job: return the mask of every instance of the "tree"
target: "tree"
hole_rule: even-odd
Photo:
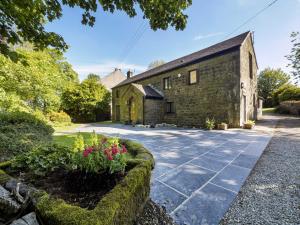
[[[273,92],[289,81],[290,77],[289,75],[284,72],[280,69],[275,69],[267,68],[261,72],[258,78],[258,91],[260,96],[264,98],[266,103],[268,104],[268,100],[272,99]]]
[[[165,30],[170,26],[174,26],[176,30],[181,30],[185,28],[188,16],[182,12],[192,4],[192,0],[174,0],[160,1],[120,0],[64,0],[60,1],[54,0],[43,1],[37,0],[26,1],[22,0],[2,0],[0,3],[0,53],[12,58],[16,58],[16,52],[10,49],[10,44],[15,45],[22,44],[24,41],[33,43],[35,48],[40,50],[50,46],[60,50],[66,50],[68,47],[63,38],[59,35],[53,32],[46,31],[44,26],[47,21],[51,22],[62,17],[62,5],[67,6],[72,8],[77,7],[83,9],[82,20],[82,24],[86,25],[93,26],[95,22],[95,18],[94,14],[99,6],[105,11],[113,13],[117,10],[123,11],[130,17],[137,16],[136,9],[138,5],[144,15],[144,19],[148,19],[151,27],[154,30],[161,29]]]
[[[287,56],[287,59],[291,62],[289,63],[291,64],[287,65],[293,69],[292,76],[293,74],[293,78],[296,84],[299,84],[300,82],[300,33],[298,32],[293,32],[291,35],[292,40],[291,41],[293,45],[290,55]]]
[[[71,116],[74,121],[79,122],[91,122],[96,121],[98,115],[105,115],[110,113],[110,105],[111,95],[109,91],[98,81],[94,77],[90,77],[85,79],[82,83],[70,88],[63,93],[62,99],[63,105],[62,103],[63,110],[67,112]]]
[[[156,60],[152,62],[151,62],[148,67],[148,69],[153,69],[154,68],[162,65],[166,63],[165,62],[164,60]]]
[[[43,51],[37,51],[18,49],[17,52],[23,55],[26,61],[26,65],[20,62],[14,62],[0,54],[0,86],[2,95],[5,95],[5,99],[0,99],[0,107],[6,111],[13,111],[18,108],[22,109],[22,111],[33,110],[40,110],[46,113],[52,111],[57,111],[61,105],[61,95],[64,90],[78,82],[78,74],[72,69],[71,65],[67,63],[60,52],[47,49]]]
[[[87,75],[87,79],[90,80],[94,79],[96,81],[100,82],[101,80],[100,76],[96,74],[91,73]]]

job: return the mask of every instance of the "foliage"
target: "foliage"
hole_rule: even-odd
[[[252,126],[255,125],[255,121],[251,120],[247,120],[245,123],[245,124],[252,125]]]
[[[215,122],[214,118],[210,119],[211,118],[206,118],[205,124],[206,128],[210,130],[214,128],[215,126]]]
[[[278,106],[281,101],[292,100],[297,100],[299,95],[299,90],[300,88],[294,85],[290,84],[287,84],[282,86],[275,91],[273,93],[273,104]],[[281,100],[280,98],[281,95]]]
[[[71,123],[71,119],[69,115],[66,113],[62,111],[58,112],[55,112],[53,111],[49,113],[48,112],[47,116],[51,122],[56,123]]]
[[[114,138],[115,139],[109,139],[103,138],[100,142],[96,140],[97,136],[96,136],[95,132],[91,134],[91,138],[93,142],[93,146],[87,146],[74,154],[72,158],[71,167],[72,170],[79,170],[84,171],[87,173],[96,173],[108,171],[112,174],[118,172],[124,172],[126,165],[126,156],[127,150],[124,145],[121,147],[118,142],[118,139]]]
[[[82,151],[83,148],[84,150],[85,145],[83,136],[79,133],[78,133],[74,141],[73,148],[72,148],[74,152],[78,152]]]
[[[46,144],[50,142],[52,134],[54,131],[52,127],[48,125],[45,121],[39,119],[32,114],[21,112],[5,113],[3,111],[0,115],[0,161],[7,160],[16,155],[25,153],[32,150],[32,149]]]
[[[31,151],[24,153],[26,154],[21,154],[16,157],[15,158],[12,163],[12,168],[20,170],[20,169],[25,170],[32,172],[36,175],[43,176],[49,172],[53,171],[59,168],[64,167],[69,164],[72,154],[71,150],[69,148],[53,144],[42,146],[35,148]]]
[[[9,1],[0,1],[0,23],[1,27],[0,32],[1,41],[0,44],[0,53],[17,60],[17,53],[10,48],[9,44],[16,45],[26,42],[33,43],[36,49],[44,49],[49,46],[53,47],[60,50],[65,50],[69,48],[61,36],[53,32],[46,31],[44,26],[47,21],[51,22],[62,17],[62,5],[72,7],[80,7],[84,11],[82,15],[82,24],[93,26],[95,22],[95,18],[93,14],[97,11],[97,7],[101,6],[102,10],[112,13],[116,10],[124,11],[128,16],[133,17],[137,15],[136,11],[137,5],[141,10],[145,19],[149,20],[150,25],[153,30],[162,29],[166,30],[169,26],[173,26],[177,30],[181,30],[185,28],[187,21],[187,16],[182,12],[192,4],[192,0],[171,0],[165,1],[113,0],[100,0],[102,1],[92,0],[87,1],[83,0],[43,1],[34,0],[32,1],[8,0]]]
[[[291,86],[291,87],[285,89],[278,95],[279,101],[280,102],[291,100],[300,100],[300,87],[295,86]]]
[[[300,82],[300,32],[293,32],[291,35],[291,41],[293,45],[290,55],[287,56],[287,58],[290,62],[290,64],[288,66],[292,68],[293,70],[292,74],[295,82],[299,84]]]
[[[258,78],[258,86],[259,96],[263,97],[265,101],[265,105],[268,104],[268,99],[272,99],[272,96],[273,92],[289,81],[290,77],[289,75],[284,72],[280,69],[275,69],[267,68],[261,72]]]
[[[148,67],[148,69],[153,69],[154,68],[162,65],[166,63],[165,62],[164,60],[156,60],[152,62],[151,62]]]
[[[17,51],[23,54],[26,60],[26,64],[19,62],[16,63],[0,54],[0,95],[4,95],[4,97],[9,97],[0,100],[0,111],[16,111],[14,110],[25,111],[40,110],[46,113],[52,111],[57,111],[61,106],[61,95],[63,91],[78,82],[78,76],[72,69],[70,65],[64,59],[62,55],[56,51],[52,50],[39,51],[39,52],[20,49]]]
[[[92,122],[96,121],[96,114],[105,114],[110,113],[110,103],[111,95],[109,91],[100,83],[96,80],[92,78],[86,78],[82,83],[75,86],[65,91],[62,96],[62,102],[63,102],[62,106],[64,110],[71,116],[74,121],[81,122]]]

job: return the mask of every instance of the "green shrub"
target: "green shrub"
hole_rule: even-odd
[[[69,164],[70,160],[72,156],[72,152],[69,148],[61,146],[54,144],[50,144],[45,146],[40,146],[36,148],[29,152],[16,156],[12,162],[12,168],[15,169],[29,171],[37,175],[42,176],[51,171],[53,171],[58,168],[64,167]]]
[[[58,112],[51,112],[47,114],[47,116],[51,122],[56,123],[71,123],[71,117],[66,113],[62,111]]]
[[[295,86],[291,84],[286,84],[284,85],[283,85],[279,88],[274,91],[272,95],[273,105],[274,106],[275,106],[279,105],[280,101],[279,96],[285,91],[289,89],[291,89],[295,88]]]
[[[5,113],[1,112],[0,115],[0,161],[7,160],[18,154],[27,152],[31,150],[36,147],[44,145],[48,143],[52,140],[52,135],[54,131],[52,127],[50,126],[44,121],[35,117],[34,115],[27,113],[23,112]]]
[[[215,126],[215,122],[214,118],[210,119],[211,118],[206,118],[205,124],[206,128],[210,130],[214,128]]]
[[[279,102],[287,101],[292,100],[300,100],[300,88],[295,86],[293,86],[288,88],[287,88],[280,93],[278,97],[279,97]]]

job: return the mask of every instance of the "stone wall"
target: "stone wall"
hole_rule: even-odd
[[[248,99],[247,112],[249,119],[253,118],[254,110],[251,96],[255,93],[257,98],[256,87],[256,65],[253,65],[253,70],[254,78],[250,81],[249,74],[249,65],[247,63],[249,51],[253,51],[251,44],[250,35],[249,38],[242,47],[241,54],[239,48],[234,49],[223,54],[203,61],[167,72],[159,75],[153,76],[137,82],[138,84],[147,85],[151,85],[156,89],[164,93],[163,105],[167,102],[174,102],[175,108],[175,113],[169,114],[165,114],[165,104],[161,108],[157,105],[152,105],[149,100],[149,109],[144,108],[148,117],[145,117],[145,123],[149,124],[153,116],[157,115],[157,121],[173,124],[180,126],[194,126],[196,127],[203,126],[207,117],[214,117],[217,122],[227,122],[232,127],[238,127],[242,125],[241,120],[241,98],[242,94],[241,90],[240,81],[245,82],[246,86],[245,91]],[[113,89],[113,107],[117,104],[124,105],[119,100],[126,101],[125,93],[130,86],[130,84]],[[197,69],[199,74],[199,82],[193,85],[188,84],[188,75],[190,70]],[[169,90],[163,90],[163,78],[170,77],[172,88]],[[115,96],[117,88],[123,98],[116,99]],[[114,109],[113,111],[113,119],[115,119]],[[122,122],[126,116],[122,115]],[[253,53],[253,62],[255,62],[255,58]],[[148,115],[151,110],[152,115]]]
[[[162,119],[164,107],[164,102],[163,100],[153,99],[145,99],[144,104],[144,123],[147,124],[158,124],[162,123],[163,120]]]
[[[244,88],[241,87],[240,98],[241,98],[240,119],[240,124],[242,125],[244,121],[243,120],[243,96],[246,96],[246,104],[247,118],[244,120],[256,120],[257,118],[258,95],[257,88],[257,65],[255,53],[252,43],[251,36],[249,35],[247,39],[244,42],[241,47],[240,59],[241,63],[241,76],[240,83],[244,83]],[[250,76],[249,57],[249,53],[251,53],[253,61],[252,66],[253,73],[253,77],[251,80]]]
[[[278,108],[278,111],[281,113],[285,113],[294,115],[299,116],[300,116],[300,101],[283,101],[285,102],[281,102]]]

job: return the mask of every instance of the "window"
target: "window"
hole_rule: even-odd
[[[175,111],[174,102],[167,102],[166,105],[166,113],[175,113]]]
[[[116,98],[119,98],[119,90],[117,90],[116,93]]]
[[[251,53],[249,53],[249,71],[250,79],[253,79],[253,58]]]
[[[168,90],[172,88],[171,87],[170,77],[166,77],[168,78],[164,78],[163,81],[163,88],[164,90]]]
[[[198,81],[197,70],[192,70],[194,71],[190,71],[189,74],[189,84],[196,84]]]

